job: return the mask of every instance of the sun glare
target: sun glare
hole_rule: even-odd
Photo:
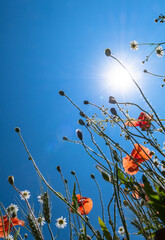
[[[102,77],[103,77],[104,81],[103,86],[104,84],[104,88],[112,88],[124,93],[132,90],[135,86],[132,80],[131,79],[130,75],[128,73],[124,68],[120,66],[115,64],[116,65],[111,65],[110,69],[105,69]],[[131,66],[130,71],[128,67],[128,69],[133,77],[135,77],[136,81],[139,77],[139,73],[136,71],[135,71]]]

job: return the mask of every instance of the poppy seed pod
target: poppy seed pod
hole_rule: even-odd
[[[82,131],[79,129],[77,129],[76,132],[78,138],[82,141],[83,139]]]
[[[79,119],[78,122],[78,124],[83,125],[85,125],[84,121],[81,119]]]
[[[109,103],[116,104],[117,103],[115,98],[112,96],[110,96],[109,99]]]
[[[115,108],[111,108],[110,110],[112,114],[116,116],[117,114],[116,109]]]
[[[145,68],[143,72],[146,73],[147,73],[147,70]]]
[[[14,176],[9,176],[8,178],[8,182],[12,185],[14,185]]]
[[[18,127],[16,127],[15,130],[15,132],[19,133],[20,132],[20,128]]]
[[[106,50],[105,48],[105,54],[108,58],[111,54],[111,51],[108,47]]]
[[[64,91],[61,91],[60,89],[59,93],[62,97],[63,96],[65,95]]]
[[[89,104],[89,101],[85,100],[84,103],[85,105]]]

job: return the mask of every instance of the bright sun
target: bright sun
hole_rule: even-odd
[[[104,88],[112,88],[117,90],[121,92],[127,92],[132,90],[135,86],[130,76],[126,70],[122,67],[118,65],[114,64],[115,65],[111,65],[109,69],[104,69],[102,76],[102,77],[104,80]],[[136,71],[131,67],[131,71],[130,71],[133,77],[135,77],[137,81],[137,78],[139,78],[139,73]],[[127,68],[128,70],[130,69],[128,68]]]

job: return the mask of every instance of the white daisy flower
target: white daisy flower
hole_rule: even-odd
[[[8,206],[6,210],[8,211],[6,212],[13,214],[11,213],[16,212],[17,213],[19,209],[17,205],[11,203],[10,206]]]
[[[121,225],[118,229],[118,233],[123,236],[125,233],[124,227],[122,226]]]
[[[37,218],[36,217],[36,221],[37,221],[39,225],[43,226],[45,223],[45,218],[41,216]]]
[[[39,201],[42,205],[43,203],[43,195],[41,194],[37,197],[38,199],[38,203]]]
[[[7,240],[13,240],[14,239],[12,235],[9,234],[7,237]]]
[[[139,46],[138,47],[138,42],[134,40],[135,41],[130,42],[131,51],[132,50],[138,50]]]
[[[21,194],[20,194],[21,200],[29,199],[30,198],[30,192],[28,190],[21,191]],[[21,195],[21,194],[23,194]],[[24,195],[22,196],[22,195]],[[24,196],[24,197],[23,197]]]
[[[165,172],[165,164],[162,164],[161,167],[161,171],[164,172]]]
[[[56,224],[55,224],[57,228],[61,229],[65,228],[67,224],[66,219],[65,217],[64,219],[62,215],[61,218],[56,219],[57,223],[56,221]]]
[[[157,56],[160,57],[161,57],[165,54],[164,53],[162,46],[158,46],[155,51]]]

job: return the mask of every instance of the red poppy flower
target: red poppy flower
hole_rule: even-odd
[[[135,147],[131,153],[131,157],[128,155],[124,158],[123,159],[123,166],[125,170],[125,172],[126,172],[131,175],[135,175],[139,170],[139,165],[138,167],[137,163],[140,164],[145,161],[151,158],[153,156],[150,153],[149,149],[141,145],[136,143],[137,144],[134,144]],[[133,159],[131,159],[132,156]]]
[[[92,199],[84,197],[83,197],[79,194],[76,195],[77,199],[77,202],[79,207],[78,207],[77,211],[82,215],[88,214],[91,210],[93,206],[93,204]]]
[[[19,225],[24,226],[25,224],[25,222],[21,220],[20,220],[16,217],[14,218],[10,218],[10,219],[12,222],[12,224],[9,220],[6,214],[4,217],[3,215],[3,223],[2,221],[2,217],[0,217],[0,238],[4,238],[6,236],[9,236],[7,235],[11,232],[11,228],[16,225]],[[4,235],[4,230],[5,232],[5,236]],[[3,227],[4,225],[4,229],[3,231]]]
[[[142,121],[137,121],[133,118],[128,121],[125,122],[126,127],[127,126],[132,126],[130,127],[136,126],[134,127],[138,126],[140,127],[142,131],[147,130],[151,127],[151,117],[147,114],[143,112],[142,111],[138,118],[138,119]]]

